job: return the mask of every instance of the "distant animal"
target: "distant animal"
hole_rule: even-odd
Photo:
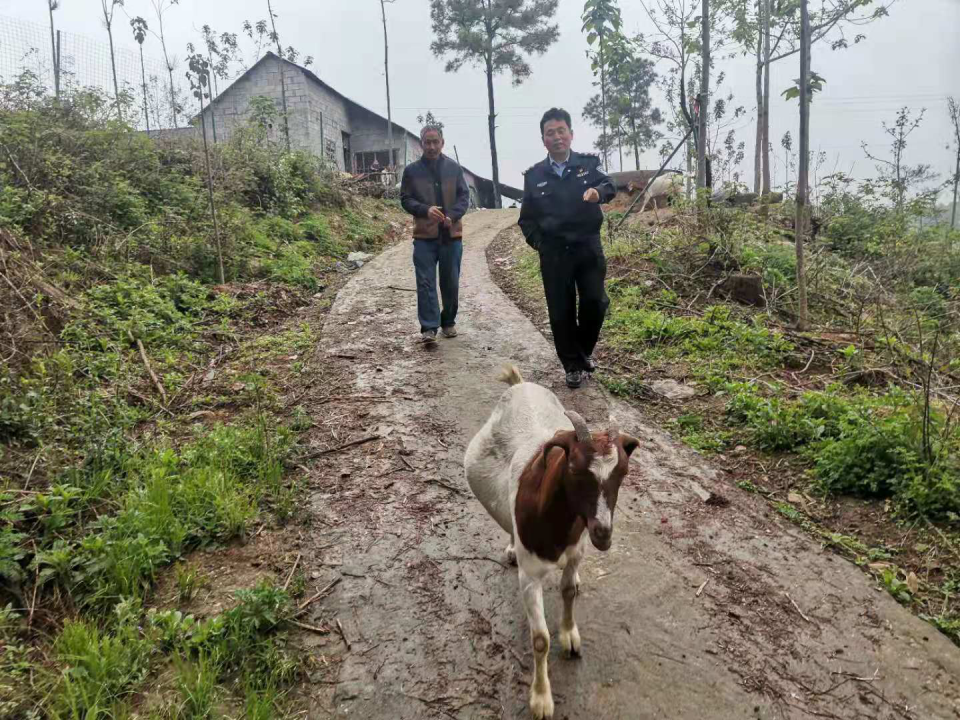
[[[530,627],[535,666],[529,697],[530,710],[536,719],[553,717],[554,707],[547,662],[551,640],[544,615],[542,583],[547,574],[565,560],[560,584],[564,608],[558,637],[565,653],[572,657],[580,655],[581,641],[573,610],[579,586],[578,567],[586,548],[587,536],[598,550],[607,551],[612,545],[615,509],[620,485],[628,473],[630,456],[638,446],[638,440],[619,431],[615,422],[601,432],[591,433],[581,415],[566,410],[553,392],[535,383],[525,382],[515,365],[505,367],[500,379],[511,387],[504,391],[486,422],[469,443],[464,460],[466,479],[475,496],[511,539],[506,551],[509,561],[518,565],[520,592]]]
[[[644,197],[637,212],[643,212],[651,200],[655,207],[662,207],[672,202],[673,198],[682,193],[683,189],[684,178],[682,174],[677,172],[671,172],[662,174],[643,188]]]

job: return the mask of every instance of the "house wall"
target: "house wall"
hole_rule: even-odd
[[[343,132],[349,133],[351,157],[357,152],[386,149],[386,121],[377,115],[346,100],[311,78],[299,67],[270,58],[254,67],[220,95],[216,102],[204,110],[208,137],[212,137],[211,113],[215,122],[218,141],[227,139],[248,121],[249,102],[255,97],[262,96],[273,100],[278,110],[282,109],[280,70],[282,65],[286,95],[291,146],[333,161],[339,169],[350,171],[353,167],[345,166]],[[418,139],[395,125],[394,140],[400,166],[414,162],[423,155]],[[280,142],[284,139],[282,118],[278,118],[269,132],[272,140]]]

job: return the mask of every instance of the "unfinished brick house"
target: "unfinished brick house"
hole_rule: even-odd
[[[278,108],[282,107],[281,71],[285,90],[291,146],[295,149],[305,150],[334,162],[339,169],[352,173],[367,171],[376,157],[381,167],[391,166],[400,168],[420,158],[422,152],[418,136],[395,123],[393,127],[394,145],[391,152],[387,139],[387,120],[346,97],[328,85],[310,70],[268,52],[248,70],[218,95],[203,112],[208,131],[212,130],[211,114],[215,123],[218,139],[225,139],[245,122],[251,97],[265,97],[274,100]],[[273,129],[278,139],[282,138],[282,125]]]
[[[393,149],[388,146],[387,119],[351,100],[330,86],[308,69],[281,58],[272,52],[267,52],[263,57],[219,94],[203,111],[209,138],[215,130],[218,142],[224,140],[247,121],[251,98],[262,97],[272,99],[279,111],[282,107],[281,71],[285,90],[291,146],[327,159],[343,171],[356,174],[368,172],[376,159],[381,169],[396,168],[396,182],[405,166],[418,160],[423,155],[419,136],[393,122]],[[473,208],[492,208],[496,206],[492,182],[463,167]],[[193,120],[191,128],[151,131],[151,135],[157,137],[182,137],[192,135],[199,130],[199,113]],[[522,190],[501,185],[502,195],[517,200],[522,197]],[[272,132],[276,141],[283,138],[282,120],[278,120]]]

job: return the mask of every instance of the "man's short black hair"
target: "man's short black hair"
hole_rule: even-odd
[[[572,129],[571,115],[566,110],[554,107],[545,112],[540,122],[541,137],[542,136],[546,122],[554,120],[564,121],[567,125],[568,128]]]

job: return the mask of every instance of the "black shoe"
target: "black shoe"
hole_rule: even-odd
[[[588,356],[585,363],[587,372],[592,373],[596,371],[598,367],[597,363],[592,356]]]
[[[579,370],[573,370],[566,373],[566,383],[569,388],[574,389],[578,388],[581,386],[583,379],[583,371]]]

